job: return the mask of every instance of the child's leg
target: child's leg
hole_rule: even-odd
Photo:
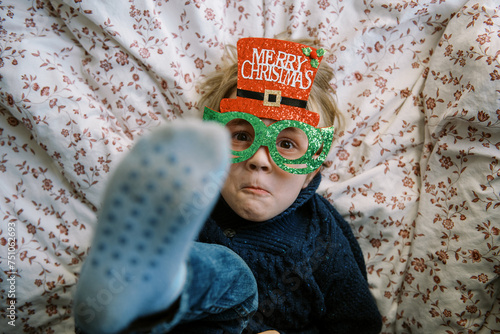
[[[82,269],[76,292],[74,313],[77,326],[91,333],[111,333],[124,329],[135,319],[167,309],[180,295],[186,279],[186,261],[192,242],[211,210],[222,185],[229,161],[229,140],[226,133],[216,125],[197,121],[176,121],[159,131],[140,140],[117,168],[108,185],[90,253]]]
[[[187,262],[188,273],[186,283],[180,298],[168,311],[139,319],[127,329],[134,333],[138,332],[184,334],[202,334],[241,333],[245,327],[258,306],[257,286],[253,274],[244,261],[235,253],[226,247],[215,244],[208,244],[195,242],[192,247]]]

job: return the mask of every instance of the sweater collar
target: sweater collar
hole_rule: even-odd
[[[221,195],[212,213],[211,218],[214,219],[221,228],[233,228],[237,229],[246,228],[252,228],[260,225],[264,225],[282,220],[292,214],[312,198],[315,194],[321,182],[321,175],[319,172],[311,181],[307,187],[301,190],[295,201],[284,211],[280,214],[266,221],[260,222],[255,222],[244,219],[235,213],[230,207]]]

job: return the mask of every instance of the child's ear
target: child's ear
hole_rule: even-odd
[[[302,189],[306,188],[314,177],[319,173],[320,169],[321,168],[319,168],[314,171],[308,174],[306,178],[302,187]]]

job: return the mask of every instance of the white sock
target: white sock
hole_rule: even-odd
[[[178,120],[141,139],[119,165],[109,183],[92,246],[81,272],[75,297],[74,312],[77,326],[89,333],[113,333],[123,330],[135,319],[167,309],[180,296],[186,275],[186,258],[190,246],[213,207],[225,178],[230,156],[228,135],[223,128],[216,124],[194,120],[184,121]]]

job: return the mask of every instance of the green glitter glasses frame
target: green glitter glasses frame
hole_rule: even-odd
[[[281,120],[267,126],[261,119],[251,114],[243,112],[231,112],[219,113],[205,106],[203,119],[209,121],[215,121],[225,126],[231,132],[233,163],[242,162],[252,157],[261,146],[266,146],[273,161],[284,171],[295,174],[308,174],[319,168],[326,158],[332,144],[334,131],[334,127],[316,128],[306,123],[293,120]]]

